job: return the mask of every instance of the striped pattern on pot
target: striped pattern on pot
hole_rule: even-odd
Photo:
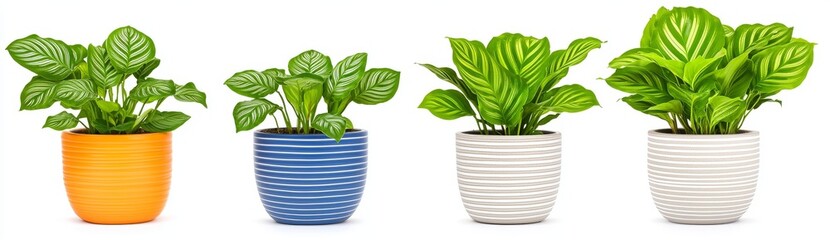
[[[748,209],[755,192],[759,166],[759,132],[745,131],[737,134],[721,135],[697,135],[671,134],[668,129],[650,131],[648,135],[648,165],[649,179],[652,196],[660,213],[671,222],[687,224],[719,224],[737,221]]]
[[[287,224],[311,225],[339,223],[348,219],[355,211],[360,201],[364,188],[367,171],[368,137],[366,130],[348,131],[338,143],[322,134],[279,134],[267,133],[260,130],[255,133],[254,147],[256,180],[261,200],[268,214],[277,222]]]
[[[459,186],[463,203],[470,217],[477,222],[496,224],[520,224],[540,222],[548,216],[554,204],[559,189],[561,153],[561,134],[547,131],[540,135],[512,136],[478,135],[474,130],[470,132],[460,132],[456,134],[457,170]]]

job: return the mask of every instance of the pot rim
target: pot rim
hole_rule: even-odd
[[[145,132],[141,133],[123,134],[95,134],[85,133],[81,132],[89,129],[83,128],[74,129],[62,131],[63,135],[73,136],[94,137],[101,137],[101,138],[105,137],[109,138],[116,137],[128,137],[143,136],[166,135],[171,135],[173,131],[165,132]]]
[[[470,130],[464,131],[456,132],[456,136],[463,137],[487,138],[496,139],[532,139],[536,138],[545,139],[552,138],[561,137],[561,132],[542,130],[536,130],[542,132],[542,134],[530,135],[486,135],[478,134],[479,130]]]
[[[676,134],[671,132],[672,130],[668,128],[661,128],[659,129],[653,129],[648,131],[648,134],[654,136],[672,137],[697,138],[707,139],[727,137],[760,135],[760,132],[755,130],[740,130],[736,133],[732,134]]]
[[[296,136],[324,136],[326,135],[322,133],[318,133],[300,134],[294,133],[290,134],[286,133],[277,133],[265,132],[265,130],[278,129],[285,129],[283,128],[265,128],[261,129],[258,129],[254,131],[257,134],[279,135]],[[369,131],[364,129],[352,128],[354,129],[349,129],[345,132],[344,136],[348,134],[354,134],[367,132]]]

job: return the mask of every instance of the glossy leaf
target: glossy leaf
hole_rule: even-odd
[[[709,99],[709,103],[711,110],[710,124],[713,125],[717,124],[720,122],[732,122],[737,120],[742,117],[746,108],[745,102],[740,99],[734,98],[730,98],[722,96],[714,96]]]
[[[250,130],[261,124],[265,120],[267,116],[275,113],[281,107],[265,99],[255,99],[247,101],[243,101],[236,104],[233,110],[233,116],[236,128],[236,132]]]
[[[155,46],[153,40],[143,33],[132,27],[126,26],[115,30],[110,34],[105,43],[104,46],[109,57],[112,65],[115,69],[124,74],[132,74],[140,69],[146,63],[152,61],[155,57]]]
[[[262,73],[271,78],[277,83],[277,86],[283,84],[283,80],[288,77],[290,77],[286,74],[285,70],[276,68],[273,68],[262,71]]]
[[[9,44],[6,49],[14,60],[19,64],[25,68],[46,79],[54,81],[62,80],[69,76],[74,71],[75,62],[72,49],[68,45],[61,41],[49,38],[43,38],[37,35],[32,35],[16,40]]]
[[[312,124],[313,128],[323,133],[327,136],[333,139],[337,142],[339,142],[345,133],[347,129],[353,128],[352,122],[348,118],[338,115],[326,113],[323,113],[316,116]]]
[[[660,68],[653,64],[650,64],[645,66],[634,66],[618,69],[609,77],[605,80],[608,85],[616,89],[627,93],[638,94],[650,99],[654,102],[663,102],[668,101],[672,98],[668,95],[666,85],[659,73]]]
[[[711,58],[706,58],[702,57],[693,59],[685,64],[683,74],[682,80],[691,86],[693,91],[697,91],[702,83],[704,78],[714,73],[715,69],[719,66],[721,59],[725,56],[726,52],[721,50],[717,55]]]
[[[174,96],[176,100],[184,102],[194,102],[202,104],[207,109],[206,98],[206,93],[202,92],[197,89],[194,83],[190,82],[183,85],[177,85],[176,90]]]
[[[805,42],[795,42],[776,47],[770,48],[756,55],[752,59],[754,71],[757,77],[757,82],[755,89],[763,93],[775,92],[786,89],[792,89],[800,85],[806,77],[809,69],[813,62],[813,50],[814,44]]]
[[[645,110],[644,112],[653,114],[658,113],[672,113],[680,115],[684,114],[684,110],[683,105],[680,101],[675,99],[670,101],[654,105]]]
[[[600,40],[592,37],[577,39],[571,42],[567,48],[563,50],[559,50],[552,52],[550,58],[551,64],[549,68],[547,77],[546,77],[543,90],[547,91],[554,87],[561,79],[565,77],[569,68],[582,62],[592,50],[600,48],[602,43]]]
[[[288,69],[291,75],[297,75],[305,73],[308,73],[316,75],[324,79],[328,78],[331,74],[333,69],[331,61],[329,57],[321,53],[314,50],[308,50],[291,59],[288,65]]]
[[[517,76],[529,86],[539,86],[545,80],[547,69],[549,66],[550,44],[547,38],[538,39],[533,37],[517,34],[505,33],[501,35],[493,38],[487,45],[487,50],[499,65],[514,75]]]
[[[132,99],[139,101],[152,102],[147,99],[159,99],[175,95],[176,87],[175,83],[171,80],[161,80],[149,78],[147,81],[143,81],[139,83],[131,90],[129,94]]]
[[[153,109],[152,111],[140,126],[142,129],[148,132],[169,132],[175,130],[181,126],[190,119],[190,116],[180,112],[176,112],[170,111],[171,112],[159,111]]]
[[[620,56],[614,59],[609,63],[609,67],[617,69],[631,65],[639,62],[644,64],[639,65],[644,65],[651,62],[649,58],[644,55],[646,53],[659,54],[656,49],[648,48],[634,48],[624,53]]]
[[[703,9],[691,7],[686,8],[675,8],[656,19],[653,28],[649,47],[656,49],[661,52],[663,56],[670,60],[677,60],[682,62],[686,62],[699,57],[711,58],[725,46],[725,34],[721,23],[719,19]]]
[[[450,83],[456,86],[473,105],[476,108],[478,103],[476,95],[472,91],[453,69],[446,67],[437,67],[433,65],[429,64],[419,64],[430,71],[434,74],[440,79]]]
[[[546,99],[544,105],[548,107],[550,111],[560,113],[565,112],[572,113],[584,111],[594,106],[598,106],[599,104],[594,93],[591,91],[577,84],[572,84],[554,88],[549,92],[544,95]]]
[[[397,91],[400,79],[400,72],[386,68],[380,68],[378,69],[371,69],[367,70],[352,93],[352,98],[355,103],[371,105],[383,103],[391,99]]]
[[[323,79],[314,74],[304,73],[305,74],[294,75],[285,81],[283,90],[285,94],[286,99],[296,112],[300,122],[304,122],[311,119],[316,112],[317,106],[322,97],[323,91]]]
[[[147,78],[160,64],[160,59],[155,58],[144,64],[134,73],[133,74],[134,77],[140,81],[141,81]]]
[[[107,113],[113,113],[117,112],[122,109],[121,108],[119,104],[114,102],[106,101],[102,99],[97,99],[96,98],[95,103],[102,112]]]
[[[55,90],[57,83],[38,77],[34,77],[29,83],[24,86],[20,96],[20,110],[33,110],[49,108],[56,102],[55,94]]]
[[[50,128],[59,131],[75,128],[79,122],[77,118],[72,114],[65,111],[60,113],[52,116],[47,117],[47,119],[43,127],[44,128]]]
[[[453,51],[453,60],[464,81],[477,96],[479,112],[482,118],[491,124],[504,125],[518,125],[522,117],[523,105],[528,97],[526,93],[524,84],[520,81],[511,81],[506,71],[502,70],[498,63],[493,58],[489,56],[484,46],[481,42],[457,38],[450,38],[451,47]]]
[[[261,98],[276,92],[278,87],[277,80],[264,73],[252,70],[246,70],[235,74],[223,83],[226,85],[233,91],[240,95],[255,98]]]
[[[640,43],[640,48],[650,48],[652,43],[653,32],[657,29],[656,25],[658,20],[663,18],[669,11],[666,7],[660,7],[656,13],[652,15],[643,31],[643,34]]]
[[[342,60],[335,65],[331,75],[325,82],[324,87],[324,95],[327,100],[339,101],[349,97],[352,92],[357,86],[364,74],[367,61],[367,53],[357,53]]]
[[[72,106],[80,106],[91,100],[95,100],[98,96],[94,85],[91,80],[83,79],[73,79],[71,80],[66,80],[59,82],[55,88],[55,98]]]
[[[436,89],[427,94],[418,107],[428,110],[435,116],[445,120],[451,120],[466,116],[474,116],[475,114],[470,105],[461,92],[454,90],[446,90]]]
[[[779,23],[775,23],[770,25],[752,24],[746,24],[739,26],[735,31],[734,35],[727,44],[727,48],[729,52],[729,56],[737,56],[751,50],[760,51],[766,49],[766,48],[785,44],[790,42],[792,38],[792,31],[793,29]]]
[[[90,44],[88,48],[89,60],[89,67],[90,77],[96,84],[99,87],[107,89],[111,88],[119,84],[123,79],[123,75],[116,70],[111,64],[105,48],[94,46]]]

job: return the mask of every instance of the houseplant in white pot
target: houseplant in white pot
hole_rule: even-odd
[[[458,132],[456,136],[457,166],[458,181],[463,202],[468,213],[476,222],[497,224],[517,224],[534,223],[544,220],[551,211],[558,192],[561,156],[561,133],[537,129],[564,113],[580,112],[598,105],[594,93],[577,84],[556,87],[557,83],[567,74],[569,68],[583,61],[591,50],[599,48],[602,42],[594,37],[575,40],[565,49],[551,52],[549,40],[545,38],[539,39],[518,34],[505,33],[492,39],[487,46],[480,42],[457,38],[449,38],[453,54],[452,58],[461,76],[450,68],[421,64],[439,78],[452,84],[458,89],[434,90],[426,95],[419,107],[429,110],[435,116],[447,121],[471,115],[477,126],[477,130]]]
[[[633,95],[621,98],[634,109],[667,121],[669,128],[649,131],[648,160],[649,180],[653,198],[660,213],[671,222],[691,224],[716,224],[734,222],[747,210],[754,195],[758,175],[759,157],[759,132],[740,129],[748,115],[765,103],[781,101],[771,98],[778,92],[800,86],[812,64],[814,44],[802,39],[792,37],[793,29],[779,23],[767,25],[745,24],[735,28],[722,24],[720,20],[704,9],[688,7],[668,9],[661,7],[646,25],[639,48],[631,49],[612,61],[610,67],[616,69],[614,74],[604,80],[613,88]]]
[[[194,84],[177,85],[171,80],[162,80],[148,77],[161,61],[155,57],[156,48],[151,38],[134,28],[128,26],[114,30],[101,46],[91,45],[71,45],[59,40],[32,35],[13,41],[7,48],[12,58],[35,75],[24,88],[20,97],[21,110],[33,110],[48,109],[57,103],[67,110],[47,118],[43,127],[63,131],[62,137],[64,181],[68,197],[74,211],[84,221],[103,224],[125,224],[151,221],[159,215],[166,202],[170,184],[171,168],[172,132],[191,118],[185,113],[159,110],[161,103],[170,98],[185,102],[197,102],[207,107],[205,93],[197,90]],[[136,79],[136,84],[130,84],[129,77]],[[72,130],[80,123],[85,128]],[[67,111],[78,111],[77,115]]]
[[[342,114],[350,103],[373,105],[383,103],[391,99],[396,93],[400,78],[400,72],[386,68],[366,69],[368,54],[358,53],[347,57],[333,66],[330,57],[309,49],[288,61],[288,73],[282,69],[273,68],[262,71],[248,70],[236,73],[224,83],[237,94],[253,99],[240,102],[232,109],[237,132],[250,130],[263,123],[270,115],[277,128],[259,129],[254,134],[254,157],[256,181],[260,197],[267,213],[278,223],[302,225],[334,224],[346,221],[356,210],[362,196],[367,172],[368,148],[368,131],[361,129],[353,129],[352,122]],[[327,112],[317,114],[317,106],[322,99],[326,102]],[[296,121],[290,120],[289,106],[293,111]],[[278,95],[273,102],[265,98],[273,94]],[[283,120],[284,127],[280,128],[279,117]]]

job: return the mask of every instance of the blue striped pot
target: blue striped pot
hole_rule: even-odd
[[[365,130],[348,131],[338,143],[322,134],[276,134],[257,130],[254,135],[255,163],[256,180],[261,200],[268,214],[278,223],[301,225],[318,225],[344,222],[354,213],[361,199],[365,184],[367,170],[368,134]]]

